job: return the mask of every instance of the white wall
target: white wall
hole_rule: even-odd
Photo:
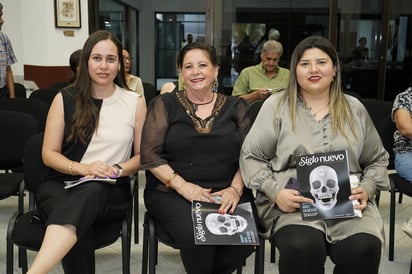
[[[18,62],[12,66],[13,71],[17,82],[24,79],[24,65],[47,66],[68,66],[70,54],[75,50],[81,48],[88,36],[88,0],[81,0],[81,23],[82,27],[79,29],[67,29],[55,28],[54,17],[54,0],[0,0],[3,5],[4,18],[5,22],[2,29],[9,37],[12,43]],[[155,12],[205,12],[206,8],[205,1],[181,0],[177,1],[155,0],[143,0],[140,5],[139,20],[139,35],[140,75],[145,81],[154,82],[154,64],[155,60],[154,55],[155,42],[154,23],[154,16]],[[66,37],[62,34],[64,30],[74,30],[74,37]]]
[[[69,66],[69,57],[72,52],[82,47],[88,36],[88,0],[81,0],[81,23],[82,27],[79,29],[69,29],[55,28],[54,15],[54,0],[0,0],[3,5],[3,18],[5,22],[3,26],[2,31],[8,35],[12,43],[18,62],[12,66],[13,71],[17,81],[23,77],[24,73],[24,65],[49,66]],[[62,34],[64,30],[74,30],[74,37],[66,37]]]
[[[22,34],[23,26],[20,21],[21,15],[21,1],[11,0],[1,0],[3,7],[3,15],[4,23],[2,27],[2,32],[6,33],[10,39],[16,56],[19,62],[15,64],[12,67],[14,74],[23,75],[23,59],[22,55],[23,49]]]

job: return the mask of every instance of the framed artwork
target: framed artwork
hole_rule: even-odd
[[[81,21],[80,0],[54,0],[55,22],[55,28],[81,28]]]

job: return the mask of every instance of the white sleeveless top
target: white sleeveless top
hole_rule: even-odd
[[[109,164],[113,164],[126,161],[131,157],[134,138],[134,134],[137,104],[139,95],[137,93],[126,90],[116,85],[116,89],[112,96],[104,99],[99,114],[99,121],[97,130],[93,135],[87,149],[80,162],[83,163],[90,163],[98,160],[102,160]]]

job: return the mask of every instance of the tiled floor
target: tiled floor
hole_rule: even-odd
[[[387,243],[383,252],[381,261],[380,274],[404,274],[409,273],[409,267],[412,254],[412,240],[403,233],[400,229],[400,224],[412,214],[412,198],[406,196],[402,204],[397,204],[396,229],[395,258],[393,262],[388,261],[388,250]],[[121,245],[119,240],[116,243],[109,247],[104,248],[96,252],[96,273],[107,274],[121,274]],[[17,199],[13,197],[0,201],[0,232],[3,242],[0,246],[0,273],[6,273],[6,234],[8,221],[10,217],[17,208]],[[185,273],[177,251],[173,249],[159,244],[159,263],[157,267],[157,273],[178,274]],[[132,238],[131,259],[131,273],[141,273],[141,263],[142,247],[141,243],[135,245]],[[389,193],[386,192],[382,194],[380,208],[385,225],[386,235],[388,235],[389,219]],[[265,273],[270,273],[274,274],[278,273],[277,264],[270,263],[269,258],[269,246],[267,243],[265,258]],[[253,273],[254,256],[251,256],[243,269],[243,273]],[[142,232],[142,218],[144,211],[143,199],[140,199],[139,210],[141,218],[139,225],[140,239]],[[15,260],[14,273],[21,273],[17,265],[17,253],[15,247]],[[333,265],[328,261],[326,267],[326,274],[332,273]],[[140,198],[144,187],[144,178],[140,175]],[[51,273],[63,273],[60,265]],[[29,251],[29,264],[36,253]]]

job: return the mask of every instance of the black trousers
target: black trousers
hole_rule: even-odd
[[[178,194],[174,191],[164,192],[154,189],[146,188],[144,194],[145,205],[147,209],[154,218],[158,226],[162,228],[159,237],[167,237],[172,246],[179,249],[183,264],[188,274],[209,274],[213,273],[226,274],[233,273],[254,250],[253,246],[236,246],[214,245],[194,245],[194,236],[191,213],[191,203]],[[252,194],[245,190],[245,193],[242,197],[241,202],[252,201],[253,199]]]
[[[323,274],[326,257],[329,255],[335,266],[333,274],[378,274],[381,251],[381,241],[376,237],[369,234],[363,233],[356,234],[334,244],[327,243],[323,232],[307,226],[301,225],[290,225],[282,228],[276,232],[273,240],[279,251],[279,274]]]
[[[98,238],[103,235],[97,235],[98,226],[110,222],[122,219],[131,200],[130,185],[126,183],[114,186],[104,183],[90,182],[74,187],[68,191],[64,189],[62,182],[49,181],[41,184],[36,193],[36,201],[41,214],[46,219],[46,225],[53,224],[70,224],[75,226],[78,239],[77,243],[63,259],[62,264],[66,274],[95,274],[95,257],[94,253],[99,243]],[[119,233],[120,225],[118,230],[113,233]]]

